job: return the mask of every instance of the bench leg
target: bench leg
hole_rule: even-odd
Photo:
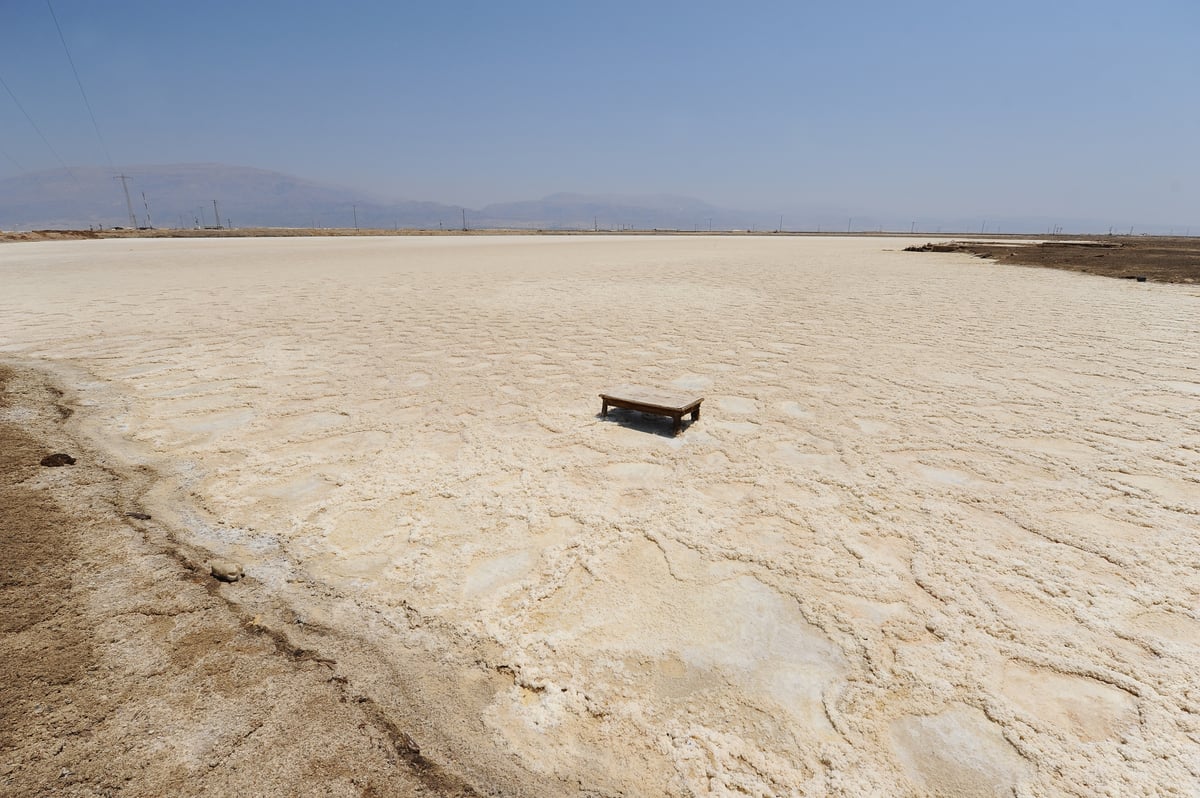
[[[680,434],[682,426],[682,415],[680,414],[678,415],[673,415],[673,434],[677,436]]]
[[[701,408],[697,407],[692,410],[691,414],[691,418],[693,422],[697,421],[700,416],[700,409]]]
[[[602,417],[607,417],[608,413],[608,402],[602,402]]]

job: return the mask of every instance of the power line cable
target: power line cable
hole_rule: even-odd
[[[115,170],[115,166],[99,127],[95,116],[69,49],[50,0],[45,0],[59,35],[62,44],[91,120],[98,139],[111,169]]]
[[[43,132],[23,106],[7,83],[0,76],[0,85],[2,85],[19,109],[47,147],[55,157],[63,168],[71,175],[72,179],[78,182],[74,174],[51,144]]]

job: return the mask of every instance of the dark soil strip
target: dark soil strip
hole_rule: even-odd
[[[907,249],[920,252],[964,252],[1005,264],[1052,268],[1145,282],[1184,283],[1200,283],[1200,238],[1186,237],[1153,237],[1106,236],[1066,241],[1048,241],[1033,245],[1010,244],[999,242],[956,241],[933,243]]]
[[[73,595],[69,568],[64,567],[75,558],[74,519],[48,494],[24,486],[42,467],[38,462],[48,453],[43,445],[13,424],[0,424],[0,608],[0,634],[5,642],[0,649],[0,750],[7,749],[27,718],[43,704],[54,687],[77,679],[94,661],[89,631],[72,621],[80,616]],[[0,409],[9,406],[4,388],[10,373],[0,367]]]

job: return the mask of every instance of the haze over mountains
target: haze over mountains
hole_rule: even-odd
[[[660,195],[630,197],[557,194],[537,200],[511,202],[472,208],[430,202],[380,197],[350,188],[321,184],[291,175],[253,168],[215,164],[185,164],[122,167],[138,226],[173,227],[215,226],[218,211],[221,227],[432,228],[461,229],[465,221],[470,228],[621,229],[706,229],[711,223],[714,229],[746,228],[767,223],[767,215],[720,208],[689,198]],[[122,183],[108,168],[76,168],[39,172],[0,180],[0,229],[75,229],[96,226],[131,226]]]
[[[1148,224],[1135,220],[1048,219],[1040,217],[982,219],[952,214],[936,217],[808,204],[778,211],[722,208],[697,199],[666,194],[626,196],[558,193],[539,199],[495,203],[479,208],[377,196],[352,188],[323,184],[286,174],[256,168],[218,164],[122,166],[137,226],[162,228],[227,227],[291,227],[389,229],[478,229],[499,228],[565,230],[777,230],[840,232],[851,230],[935,233],[1093,232],[1190,234],[1190,228]],[[130,215],[121,181],[108,168],[74,167],[21,175],[0,180],[0,230],[67,229],[130,226]]]

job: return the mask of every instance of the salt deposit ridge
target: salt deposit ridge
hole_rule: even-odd
[[[162,474],[146,505],[194,543],[243,562],[250,577],[297,608],[297,620],[363,637],[399,666],[413,703],[428,702],[427,751],[467,765],[467,751],[559,786],[634,794],[1194,795],[1200,775],[1200,290],[990,264],[964,255],[901,253],[905,239],[752,237],[404,237],[270,240],[117,240],[0,246],[0,358],[46,362],[75,385],[85,431],[132,464],[150,464]],[[601,420],[597,391],[626,382],[706,395],[703,418],[674,439],[668,422],[616,412]]]

